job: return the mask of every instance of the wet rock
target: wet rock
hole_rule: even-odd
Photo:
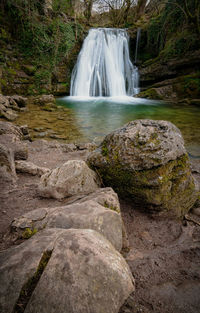
[[[0,175],[1,181],[4,181],[15,182],[17,178],[16,176],[14,160],[14,156],[11,150],[9,149],[5,146],[1,144],[0,145]]]
[[[73,144],[61,144],[62,151],[66,153],[72,152],[77,150],[77,146],[76,145],[72,143]]]
[[[0,107],[0,117],[4,117],[5,118],[9,121],[13,121],[18,117],[17,113],[13,112],[13,110],[9,109],[4,110],[4,108]]]
[[[143,91],[136,95],[136,97],[141,98],[153,99],[158,100],[170,100],[175,99],[173,100],[177,101],[177,95],[175,91],[174,93],[173,86],[174,85],[169,85],[160,87],[152,88],[148,89],[144,91]]]
[[[134,290],[134,280],[127,264],[123,258],[103,236],[92,230],[78,230],[74,229],[70,230],[50,229],[41,232],[19,246],[0,253],[0,277],[2,285],[0,292],[0,305],[2,313],[9,313],[13,312],[13,308],[24,307],[26,313],[41,312],[57,313],[59,307],[59,313],[69,313],[74,312],[78,313],[87,312],[99,313],[103,312],[116,313],[127,298]],[[32,282],[34,277],[37,277],[35,285],[35,289],[28,288]],[[28,293],[29,290],[30,297],[24,297],[22,303],[20,295]]]
[[[145,209],[152,211],[162,211],[172,215],[183,216],[192,207],[196,200],[197,196],[197,186],[195,181],[191,174],[189,160],[184,146],[184,142],[180,132],[172,123],[164,121],[142,120],[137,120],[127,124],[123,127],[106,136],[98,149],[91,153],[88,159],[91,168],[96,169],[101,176],[105,185],[110,186],[124,197],[127,196],[132,198],[135,204]]]
[[[48,209],[38,209],[30,212],[18,218],[14,219],[11,226],[12,232],[16,234],[18,238],[23,236],[24,231],[28,228],[32,231],[37,230],[42,230],[45,226],[45,228],[78,229],[91,229],[95,230],[100,233],[112,243],[116,250],[121,251],[122,247],[122,220],[120,214],[110,209],[99,204],[94,200],[88,200],[81,203],[75,203],[70,205]]]
[[[51,132],[47,131],[43,132],[41,132],[37,134],[37,137],[43,138],[48,136]]]
[[[62,166],[52,170],[50,173],[44,174],[41,178],[39,185],[39,192],[41,196],[46,197],[50,197],[60,199],[81,193],[88,193],[92,192],[97,189],[100,185],[99,179],[95,172],[90,169],[84,161],[78,160],[70,160],[62,165]]]
[[[20,109],[21,108],[26,107],[26,106],[28,102],[28,98],[23,97],[18,95],[14,95],[10,97],[12,99],[16,102]]]
[[[55,104],[55,97],[52,95],[43,95],[41,96],[35,97],[33,100],[34,103],[42,106],[49,104]]]
[[[195,105],[200,106],[200,99],[190,99],[190,103],[193,105]]]
[[[62,140],[67,139],[67,138],[61,135],[51,134],[48,136],[53,139],[60,140]]]
[[[0,116],[5,118],[10,121],[14,121],[17,117],[18,116],[16,112],[17,111],[19,111],[26,106],[27,100],[27,98],[15,95],[15,96],[7,96],[0,95]]]
[[[33,129],[35,130],[34,131],[40,132],[44,131],[44,128],[42,127],[37,127]]]
[[[31,141],[32,140],[30,135],[28,126],[26,125],[22,125],[21,127],[20,125],[20,130],[21,130],[23,134],[23,138],[24,140],[28,140]]]
[[[49,112],[55,112],[56,110],[56,104],[52,103],[49,103],[42,107],[43,110]]]
[[[10,106],[13,110],[20,111],[20,109],[17,104],[12,97],[7,97],[7,98],[9,101],[9,108]]]
[[[49,169],[44,167],[40,167],[36,165],[31,162],[23,161],[15,161],[15,163],[16,171],[21,173],[25,173],[36,176],[41,176],[50,171]]]
[[[28,125],[22,125],[21,127],[20,125],[20,130],[21,130],[24,136],[29,135],[29,132]]]

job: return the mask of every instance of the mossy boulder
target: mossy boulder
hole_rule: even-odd
[[[166,212],[171,215],[182,216],[192,207],[197,198],[197,189],[195,181],[191,173],[189,160],[184,145],[184,141],[178,128],[170,122],[164,121],[142,120],[137,120],[129,123],[106,136],[98,149],[91,153],[88,159],[88,164],[100,174],[105,185],[110,186],[123,197],[131,197],[135,205],[150,211]]]

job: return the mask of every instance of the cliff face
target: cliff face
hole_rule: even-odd
[[[68,55],[63,57],[59,63],[54,68],[53,72],[49,72],[45,64],[38,67],[35,63],[35,59],[26,59],[21,55],[16,52],[16,47],[9,45],[6,54],[6,62],[0,65],[0,90],[3,94],[8,95],[18,94],[25,95],[30,95],[46,93],[51,93],[55,95],[60,95],[69,94],[70,88],[70,83],[71,73],[81,46],[81,41],[78,41]]]
[[[61,95],[69,93],[71,73],[81,46],[83,38],[83,28],[76,20],[62,12],[53,11],[50,1],[44,1],[42,9],[39,10],[33,6],[30,17],[20,15],[19,8],[12,5],[8,14],[0,13],[0,22],[2,26],[0,32],[0,92],[6,95],[20,94],[23,95],[30,95],[46,93],[52,93],[55,95]],[[20,10],[24,10],[24,6]]]
[[[200,81],[199,77],[200,55],[200,50],[184,55],[182,59],[176,58],[170,59],[167,61],[160,59],[152,61],[148,63],[144,63],[140,68],[140,80],[142,91],[140,94],[141,97],[169,100],[181,101],[184,99],[190,99],[190,102],[197,102],[196,100],[200,98]]]
[[[134,55],[136,40],[136,31],[134,27],[141,28],[141,36],[138,49],[138,53],[137,64],[139,68],[140,76],[140,85],[142,91],[139,96],[148,98],[181,101],[184,99],[192,99],[196,101],[200,98],[200,74],[199,70],[200,66],[200,60],[199,23],[199,17],[195,15],[198,8],[193,0],[187,0],[188,8],[192,16],[196,16],[196,19],[191,20],[187,14],[183,3],[177,0],[168,1],[155,11],[155,8],[150,10],[133,25],[129,28],[130,38],[130,47]]]

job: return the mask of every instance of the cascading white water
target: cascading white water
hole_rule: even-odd
[[[139,44],[141,33],[141,28],[138,28],[137,31],[136,45],[135,52],[135,63],[137,63],[138,51]]]
[[[70,93],[71,96],[84,96],[88,97],[93,96],[106,96],[110,97],[130,95],[131,96],[138,93],[140,88],[138,87],[139,79],[138,68],[131,63],[129,53],[129,38],[126,30],[122,29],[98,28],[96,29],[91,29],[88,35],[84,41],[83,46],[79,54],[77,62],[72,73]]]

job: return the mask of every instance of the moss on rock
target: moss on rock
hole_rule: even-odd
[[[23,239],[27,239],[31,238],[34,234],[36,234],[38,230],[36,228],[32,229],[30,228],[26,228],[24,232],[22,233],[22,237]]]
[[[195,181],[191,174],[189,159],[184,147],[180,133],[171,123],[160,121],[141,120],[132,122],[119,129],[107,136],[101,145],[101,147],[90,155],[88,161],[91,167],[98,172],[106,186],[110,186],[123,197],[127,197],[132,198],[135,205],[139,207],[150,211],[167,212],[171,215],[182,216],[191,208],[196,200],[197,196]],[[166,142],[164,141],[166,136]]]

